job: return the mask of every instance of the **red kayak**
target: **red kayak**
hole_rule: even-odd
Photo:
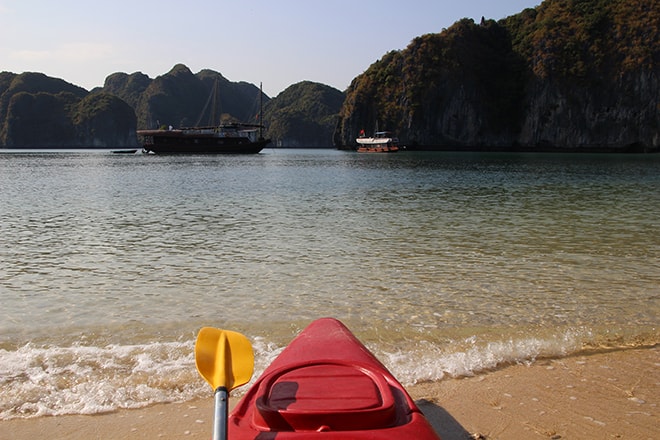
[[[229,416],[228,431],[230,439],[276,440],[297,439],[397,439],[440,440],[438,436],[400,383],[342,323],[332,318],[324,318],[311,323],[272,363],[246,393]]]

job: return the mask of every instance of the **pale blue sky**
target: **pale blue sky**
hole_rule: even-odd
[[[344,91],[353,79],[390,50],[404,49],[416,35],[439,32],[465,16],[478,22],[482,17],[499,19],[540,4],[541,0],[299,0],[131,0],[94,1],[89,0],[0,0],[0,70],[18,73],[34,71],[60,78],[88,89],[103,85],[106,76],[115,72],[142,72],[153,78],[167,72],[177,63],[184,63],[195,73],[206,68],[218,71],[231,81],[263,82],[264,92],[273,98],[290,85],[305,80],[320,82]]]

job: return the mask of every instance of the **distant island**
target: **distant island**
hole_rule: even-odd
[[[137,128],[175,127],[216,124],[222,121],[261,122],[276,147],[354,148],[356,135],[363,129],[369,134],[380,129],[395,132],[406,148],[432,150],[638,152],[657,152],[660,148],[660,86],[658,65],[660,60],[660,12],[647,0],[546,0],[540,5],[499,21],[462,19],[441,33],[418,36],[405,50],[389,52],[354,79],[345,92],[310,81],[294,84],[274,98],[267,97],[253,84],[229,81],[219,73],[207,69],[194,74],[182,64],[153,79],[141,73],[113,73],[107,77],[103,86],[90,91],[40,73],[0,73],[0,148],[138,148]],[[263,121],[257,121],[260,97],[264,104]]]

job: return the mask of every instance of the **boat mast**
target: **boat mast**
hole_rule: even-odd
[[[262,82],[260,82],[260,104],[259,125],[259,139],[263,139],[262,131],[263,127],[263,97],[262,86]]]

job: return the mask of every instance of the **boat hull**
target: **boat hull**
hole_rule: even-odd
[[[399,150],[398,146],[392,145],[383,144],[381,145],[361,145],[357,148],[357,152],[366,153],[389,153],[398,152]]]
[[[331,318],[325,318],[313,322],[275,359],[243,397],[229,417],[228,432],[231,439],[339,439],[440,439],[403,387],[392,375],[341,322]]]
[[[271,141],[264,139],[252,140],[247,137],[239,136],[219,136],[212,134],[188,134],[180,130],[144,130],[137,133],[143,137],[143,149],[145,152],[158,154],[257,154]]]

